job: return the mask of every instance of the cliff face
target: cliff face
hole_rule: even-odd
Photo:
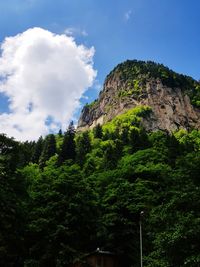
[[[177,74],[162,65],[160,65],[153,63],[133,61],[129,61],[117,66],[107,77],[102,91],[99,95],[99,99],[83,108],[78,124],[78,130],[85,130],[93,127],[98,124],[102,124],[112,119],[117,115],[121,114],[133,107],[140,105],[145,105],[151,107],[152,111],[149,116],[144,118],[141,123],[147,131],[165,130],[166,131],[171,132],[182,128],[187,130],[191,128],[200,129],[200,109],[190,102],[198,103],[196,90],[200,87],[198,82],[189,77]]]

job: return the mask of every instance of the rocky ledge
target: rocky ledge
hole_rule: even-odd
[[[78,124],[78,130],[82,131],[92,128],[98,124],[103,124],[111,120],[117,115],[121,114],[134,107],[143,105],[151,107],[152,112],[147,117],[143,118],[141,122],[144,128],[148,131],[164,130],[170,132],[182,129],[190,130],[191,128],[200,129],[200,110],[199,106],[200,102],[198,98],[200,95],[200,83],[190,77],[175,73],[162,65],[151,62],[137,61],[126,61],[115,68],[107,77],[104,84],[103,89],[100,93],[98,99],[83,108]]]

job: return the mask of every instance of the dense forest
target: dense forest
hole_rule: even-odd
[[[145,211],[142,219],[144,267],[195,267],[200,266],[200,209],[199,179],[200,167],[200,131],[196,130],[187,131],[180,130],[171,134],[159,131],[148,133],[140,127],[140,119],[149,112],[149,108],[141,106],[130,110],[102,126],[98,125],[93,130],[82,132],[76,132],[72,122],[64,133],[50,134],[44,138],[40,137],[37,142],[18,142],[4,134],[0,134],[0,266],[5,267],[17,266],[36,267],[57,267],[66,266],[74,260],[89,252],[94,251],[97,247],[117,253],[123,263],[123,267],[140,266],[139,222],[140,218],[140,212]]]

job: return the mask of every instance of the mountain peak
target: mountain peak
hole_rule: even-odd
[[[148,131],[164,130],[170,132],[180,129],[186,129],[195,128],[200,129],[200,83],[192,78],[188,76],[176,73],[163,65],[150,61],[128,60],[116,66],[108,75],[105,80],[103,88],[99,95],[98,99],[83,108],[78,125],[78,130],[84,130],[93,127],[98,124],[103,124],[111,120],[116,116],[125,112],[128,110],[137,106],[149,106],[152,111],[149,115],[142,119],[141,123],[144,128]]]

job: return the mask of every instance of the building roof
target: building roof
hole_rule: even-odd
[[[87,256],[89,256],[95,254],[107,255],[111,255],[114,256],[115,254],[115,253],[108,251],[100,250],[102,249],[98,248],[96,250],[86,255]]]

